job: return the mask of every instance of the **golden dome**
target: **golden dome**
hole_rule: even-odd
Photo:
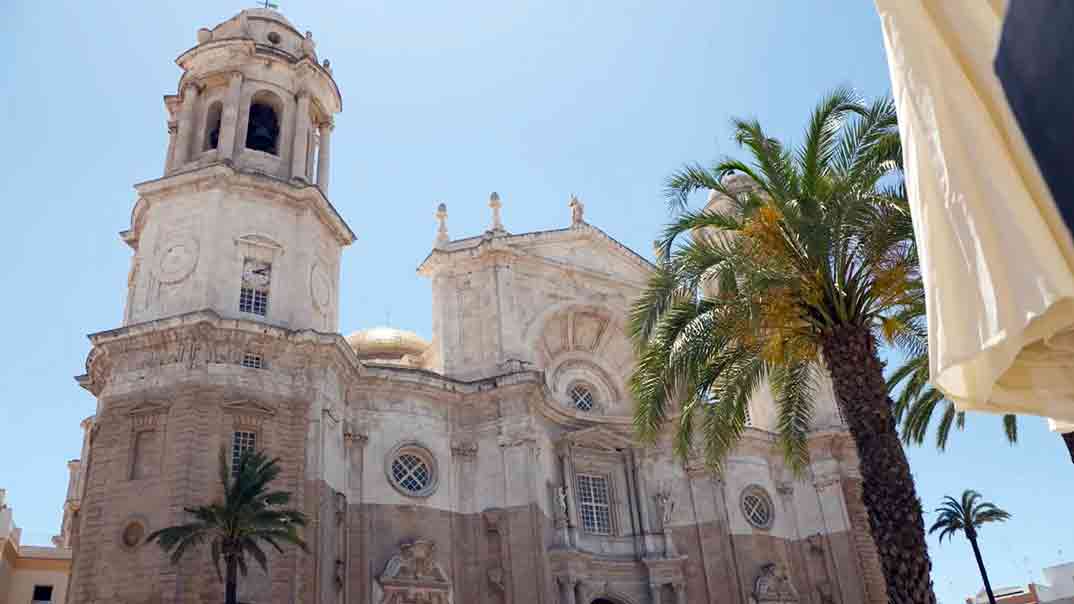
[[[386,360],[396,360],[401,359],[405,356],[419,356],[425,353],[429,344],[414,332],[390,327],[376,327],[355,332],[345,338],[348,343],[360,359],[367,360],[377,359]]]

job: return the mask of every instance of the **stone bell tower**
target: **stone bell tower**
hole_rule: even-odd
[[[191,520],[183,508],[207,504],[221,495],[218,455],[230,460],[250,447],[281,459],[281,472],[272,487],[292,493],[291,504],[313,519],[304,536],[317,556],[294,549],[269,553],[267,574],[253,564],[238,593],[242,601],[260,603],[329,602],[337,591],[319,559],[335,560],[335,524],[318,525],[322,507],[334,504],[321,451],[342,446],[343,377],[357,361],[337,332],[340,255],[355,236],[328,200],[333,115],[341,111],[341,98],[327,61],[318,61],[312,33],[302,33],[273,9],[248,9],[210,29],[199,29],[195,45],[176,59],[182,71],[177,94],[165,96],[169,137],[163,177],[136,184],[137,197],[123,241],[133,249],[123,326],[89,335],[93,346],[78,382],[98,399],[83,463],[84,494],[70,521],[74,560],[68,601],[72,604],[104,602],[214,602],[222,596],[206,547],[174,564],[144,537],[155,530]]]
[[[328,200],[333,115],[341,110],[341,98],[327,61],[319,63],[311,32],[300,34],[283,15],[269,9],[250,9],[211,29],[198,30],[197,45],[178,56],[177,63],[182,69],[177,94],[165,96],[169,136],[164,178],[136,184],[138,196],[129,228],[121,236],[134,250],[124,323],[133,324],[209,308],[224,317],[253,319],[284,327],[336,331],[338,310],[336,300],[340,251],[355,238]]]

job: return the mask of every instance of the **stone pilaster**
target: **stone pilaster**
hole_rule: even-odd
[[[241,93],[243,81],[243,75],[239,71],[229,75],[228,88],[222,110],[218,150],[220,158],[230,160],[234,157],[235,153],[238,125],[239,105],[241,101]]]
[[[308,181],[310,176],[306,173],[307,163],[307,155],[309,151],[310,105],[310,96],[307,91],[303,90],[298,93],[298,99],[295,118],[292,158],[291,177],[302,181]]]
[[[197,123],[196,114],[200,92],[200,88],[196,83],[189,82],[183,86],[182,102],[177,127],[178,127],[174,153],[174,168],[179,169],[188,162],[194,138],[194,129]]]

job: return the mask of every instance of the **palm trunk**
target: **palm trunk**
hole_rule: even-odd
[[[985,588],[986,593],[990,604],[996,604],[996,602],[987,574],[980,551],[978,546],[976,537],[967,537],[972,546],[974,553]]]
[[[898,604],[936,604],[930,576],[931,564],[928,554],[921,507],[906,456],[897,434],[876,345],[868,329],[856,326],[842,326],[824,334],[822,343],[826,362],[832,378],[836,396],[856,445],[862,478],[862,498],[885,579],[889,601]]]
[[[225,600],[225,604],[237,604],[237,576],[238,572],[237,563],[237,559],[233,554],[226,557],[226,570],[225,581],[226,585]]]
[[[1060,434],[1066,446],[1068,452],[1071,458],[1072,463],[1074,463],[1074,431],[1067,432]]]

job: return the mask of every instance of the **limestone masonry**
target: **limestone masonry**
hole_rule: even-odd
[[[313,39],[272,9],[251,9],[197,35],[197,45],[181,54],[178,94],[165,96],[170,138],[163,177],[139,184],[129,229],[120,234],[133,251],[123,326],[91,335],[93,347],[78,382],[98,398],[97,414],[86,421],[82,461],[74,465],[61,539],[74,551],[67,601],[73,604],[218,602],[223,592],[205,550],[174,567],[156,545],[142,544],[149,531],[185,521],[184,508],[218,497],[217,452],[257,447],[283,459],[278,484],[312,520],[304,535],[311,549],[271,556],[267,576],[252,564],[238,595],[245,604],[314,604],[653,604],[782,602],[858,604],[887,602],[862,503],[854,447],[835,409],[830,387],[822,388],[811,443],[812,463],[800,479],[784,466],[771,431],[775,412],[764,388],[751,403],[751,427],[721,476],[672,457],[669,438],[648,449],[632,440],[630,396],[625,384],[635,358],[623,324],[652,266],[586,220],[582,200],[571,199],[560,230],[512,234],[502,225],[500,196],[490,196],[490,229],[473,237],[450,239],[447,208],[441,205],[433,247],[418,269],[432,285],[432,341],[402,330],[376,327],[342,337],[338,323],[341,251],[356,237],[328,199],[333,117],[343,106],[328,60],[319,60]]]

